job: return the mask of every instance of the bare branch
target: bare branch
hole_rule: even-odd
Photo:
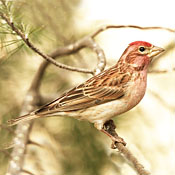
[[[94,74],[94,71],[89,70],[80,68],[77,68],[59,63],[56,61],[51,57],[47,55],[42,52],[31,43],[28,37],[17,28],[15,27],[14,23],[10,21],[10,20],[5,14],[1,13],[0,14],[0,15],[7,23],[16,34],[20,36],[23,41],[25,42],[28,47],[41,56],[46,60],[50,62],[56,66],[60,68],[72,71]],[[102,50],[92,39],[88,37],[84,37],[76,42],[76,43],[68,45],[68,46],[63,48],[59,50],[57,50],[57,52],[61,52],[60,55],[69,54],[77,51],[80,49],[85,47],[85,46],[90,48],[94,50],[97,54],[98,59],[99,57],[100,63],[98,69],[102,70],[103,69],[104,69],[106,61],[105,60],[105,56],[103,51],[102,53]],[[99,72],[98,70],[97,72]],[[100,60],[101,59],[103,60]]]
[[[22,172],[26,174],[32,175],[36,175],[31,172],[27,170],[23,169]]]
[[[42,52],[37,48],[30,42],[28,37],[23,34],[25,33],[22,33],[19,29],[15,27],[14,23],[10,21],[10,20],[5,14],[1,13],[0,14],[0,15],[7,23],[17,35],[19,35],[24,42],[25,42],[28,47],[41,56],[46,60],[50,62],[56,66],[60,68],[61,68],[72,71],[80,72],[84,73],[88,73],[93,74],[93,71],[92,71],[85,69],[77,68],[70,66],[65,65],[57,62],[51,57],[47,55]],[[70,49],[71,51],[71,48]]]
[[[7,172],[8,175],[13,175],[20,174],[21,171],[23,166],[24,160],[24,156],[26,152],[26,146],[28,142],[30,132],[32,127],[33,121],[28,121],[30,122],[23,122],[18,125],[15,131],[15,136],[13,140],[14,144],[13,150],[11,154],[11,160],[10,160]],[[36,96],[36,95],[35,91],[31,92],[30,89],[24,100],[22,108],[20,115],[23,115],[32,111],[36,108],[37,103],[38,99]]]
[[[117,28],[134,28],[138,29],[145,30],[157,29],[166,30],[170,32],[175,32],[175,30],[169,28],[159,27],[143,27],[131,25],[106,25],[101,27],[91,34],[79,40],[72,44],[62,47],[59,48],[52,52],[49,56],[55,59],[57,57],[72,54],[78,51],[87,46],[88,47],[92,48],[96,53],[98,57],[98,62],[97,67],[95,71],[95,74],[99,73],[99,69],[100,70],[102,71],[104,68],[106,63],[106,59],[102,49],[98,46],[95,42],[91,44],[84,44],[88,42],[92,41],[94,37],[98,35],[100,33],[108,29]],[[38,70],[34,79],[33,80],[33,85],[36,89],[36,84],[38,88],[45,70],[49,63],[50,62],[44,61],[43,61]],[[166,71],[151,71],[148,73],[166,73]],[[94,43],[94,47],[93,45]]]
[[[105,55],[103,51],[97,43],[91,38],[88,39],[87,37],[87,42],[88,42],[87,46],[96,52],[98,60],[98,62],[96,68],[94,72],[96,73],[94,74],[97,74],[104,70],[104,69],[106,65],[106,60]]]
[[[164,27],[155,26],[151,27],[143,27],[132,25],[105,25],[101,27],[91,34],[90,36],[93,38],[100,33],[108,29],[117,28],[134,28],[142,30],[156,30],[154,29],[159,30],[157,29],[163,30],[167,30],[165,31],[173,32],[174,34],[175,30],[175,29],[168,28]]]
[[[117,149],[116,148],[123,154],[126,159],[132,163],[135,169],[139,175],[150,175],[150,174],[147,170],[146,171],[144,167],[136,158],[127,148],[125,145],[126,145],[125,142],[120,143],[115,141],[115,142],[113,141],[111,146],[113,149]],[[105,123],[105,131],[110,135],[118,140],[118,139],[123,140],[121,137],[119,137],[115,130],[116,127],[113,121],[114,120],[110,120]]]
[[[103,51],[99,46],[93,39],[86,36],[86,37],[83,38],[74,43],[57,49],[48,55],[54,59],[57,57],[72,54],[77,52],[80,50],[85,47],[88,47],[96,52],[98,60],[96,68],[92,73],[96,74],[99,73],[104,70],[106,64],[106,60],[105,55]],[[31,89],[36,89],[37,91],[40,85],[41,80],[45,70],[49,64],[50,63],[44,60],[40,65],[38,70],[33,80],[32,84]]]
[[[151,173],[146,170],[145,169],[144,167],[137,159],[124,145],[120,143],[116,143],[115,145],[116,147],[124,156],[126,158],[131,162],[132,162],[133,165],[135,169],[139,175],[150,175]]]
[[[25,42],[28,47],[48,61],[43,61],[38,70],[32,82],[26,97],[24,100],[24,104],[22,110],[21,115],[25,114],[31,111],[36,107],[40,100],[39,89],[42,77],[46,68],[49,63],[51,63],[61,68],[68,70],[85,73],[96,74],[104,70],[106,63],[104,52],[94,40],[94,37],[100,33],[108,29],[115,28],[134,28],[138,29],[145,30],[157,29],[166,30],[170,32],[175,32],[175,30],[167,28],[161,27],[143,27],[131,25],[107,25],[98,29],[90,35],[86,36],[72,44],[59,48],[49,55],[47,55],[42,52],[32,44],[27,36],[19,30],[9,18],[4,14],[0,12],[0,15],[7,23],[16,34],[20,36],[23,41]],[[7,174],[10,175],[14,175],[19,174],[22,170],[24,159],[24,155],[26,151],[26,146],[28,142],[30,131],[32,126],[32,122],[26,122],[18,125],[16,131],[16,136],[14,140],[15,142],[15,146],[12,153],[12,159],[11,159]],[[92,49],[97,55],[98,60],[97,67],[95,71],[91,70],[77,68],[69,66],[56,62],[54,58],[65,55],[73,54],[74,53],[85,47]],[[119,150],[128,160],[132,162],[138,174],[143,175],[148,175],[151,174],[144,169],[144,168],[127,148],[123,144],[119,143],[115,143],[113,146]],[[117,133],[114,130],[113,132]]]
[[[27,143],[27,144],[31,144],[37,146],[37,147],[41,147],[42,148],[44,146],[36,142],[29,139]]]

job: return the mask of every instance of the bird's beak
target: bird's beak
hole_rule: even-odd
[[[147,55],[151,58],[154,58],[152,57],[156,56],[166,50],[163,50],[165,49],[155,46],[154,46],[150,49],[150,53]]]

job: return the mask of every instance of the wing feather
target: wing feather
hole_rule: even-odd
[[[130,79],[128,74],[123,75],[123,74],[117,72],[112,69],[112,73],[109,69],[104,72],[98,75],[93,77],[85,82],[85,83],[78,86],[65,93],[59,98],[48,104],[42,107],[38,110],[37,109],[36,114],[50,114],[61,111],[59,112],[73,111],[80,110],[94,106],[118,99],[125,95],[125,88],[126,90],[128,80]],[[127,81],[124,81],[124,76]],[[109,77],[108,75],[110,75],[110,79]]]

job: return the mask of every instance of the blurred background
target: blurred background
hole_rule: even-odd
[[[115,64],[128,44],[133,41],[140,40],[145,40],[155,45],[166,49],[166,51],[152,63],[149,70],[166,70],[166,73],[150,73],[148,76],[148,86],[146,94],[144,98],[139,105],[127,113],[115,118],[118,133],[127,142],[127,146],[143,165],[154,175],[171,175],[175,174],[175,105],[175,71],[172,71],[175,67],[175,34],[164,30],[113,29],[109,29],[99,34],[95,39],[104,51],[107,58],[107,67]],[[109,0],[44,0],[19,0],[14,2],[13,8],[27,26],[26,30],[31,27],[36,29],[31,36],[32,42],[45,53],[49,54],[59,47],[72,43],[93,31],[104,24],[150,26],[160,26],[175,29],[175,24],[172,22],[175,15],[173,0],[157,1],[159,0],[142,2],[138,0],[134,0],[130,1],[126,0],[121,1]],[[29,136],[30,140],[38,144],[28,144],[25,156],[24,169],[36,175],[103,175],[137,175],[129,162],[115,150],[110,149],[111,140],[95,129],[93,125],[84,121],[79,121],[69,118],[62,118],[56,117],[35,120]],[[0,31],[0,100],[0,144],[1,148],[11,143],[14,136],[15,127],[7,128],[5,124],[7,120],[17,117],[21,110],[25,96],[33,78],[42,60],[43,59],[18,42],[4,43],[4,36],[13,41],[13,36],[7,36],[1,30],[3,26],[3,21],[1,21]],[[40,91],[43,96],[49,98],[55,98],[64,91],[86,80],[90,75],[63,70],[51,65],[46,69],[41,86]],[[96,55],[88,49],[84,49],[69,56],[60,57],[58,61],[65,64],[77,67],[93,69],[96,65],[97,61]],[[11,150],[0,150],[0,175],[4,175],[7,170]]]

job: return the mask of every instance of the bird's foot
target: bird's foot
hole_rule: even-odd
[[[117,148],[116,144],[120,143],[124,145],[125,147],[126,145],[126,143],[123,138],[122,138],[118,136],[119,137],[114,139],[114,141],[112,138],[112,142],[111,147],[112,149],[116,149]]]
[[[113,121],[114,120],[110,120],[106,122],[101,130],[101,131],[111,138],[112,142],[111,148],[114,149],[118,148],[116,146],[117,143],[120,143],[124,145],[125,147],[126,145],[126,143],[123,138],[119,137],[115,130],[116,127]]]

